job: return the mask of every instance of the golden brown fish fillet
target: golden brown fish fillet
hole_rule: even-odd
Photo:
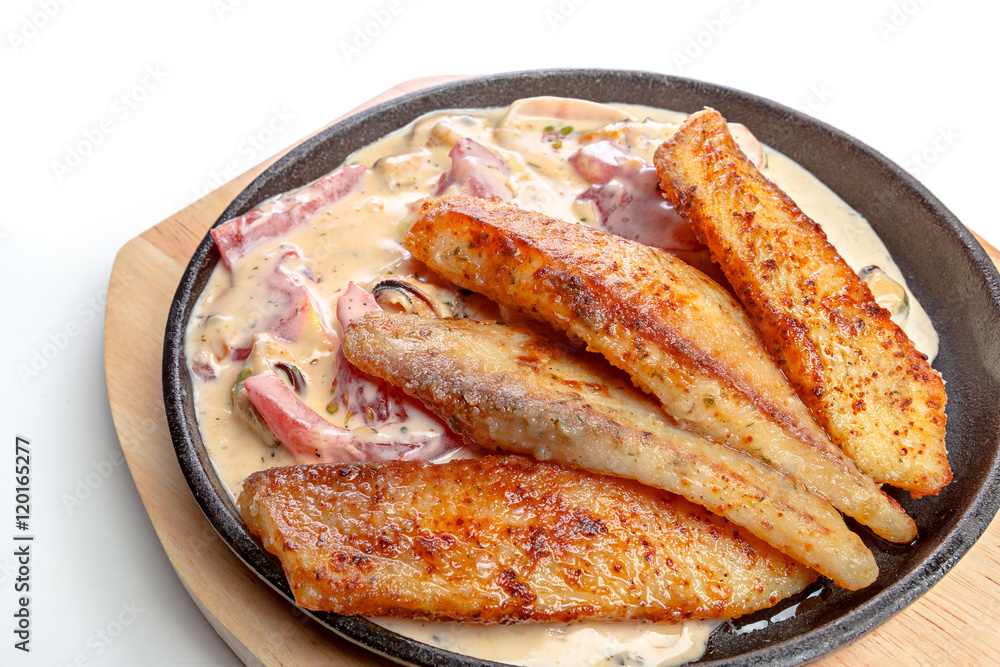
[[[633,388],[628,376],[588,353],[569,354],[548,338],[519,327],[470,320],[428,319],[413,316],[372,313],[349,325],[343,340],[344,355],[356,366],[399,387],[425,404],[454,430],[487,450],[526,454],[599,473],[629,478],[683,496],[738,524],[781,551],[851,589],[867,585],[878,575],[873,556],[829,503],[749,455],[709,441],[667,423],[655,399]]]
[[[748,452],[830,500],[833,505],[888,539],[907,543],[917,534],[911,518],[844,454],[819,427],[759,341],[748,317],[731,295],[699,271],[666,252],[578,224],[559,221],[497,201],[460,196],[425,202],[403,243],[419,259],[457,285],[477,291],[502,304],[518,306],[585,340],[589,348],[604,355],[612,364],[628,372],[637,386],[656,395],[673,420],[709,439]]]
[[[877,481],[907,489],[915,496],[935,494],[952,479],[945,446],[946,398],[942,379],[883,308],[878,306],[868,288],[828,242],[822,229],[801,211],[787,195],[765,177],[743,155],[726,129],[726,122],[716,110],[706,110],[690,116],[675,135],[656,151],[655,162],[667,200],[693,225],[745,305],[764,342],[801,397],[834,441]]]
[[[814,573],[718,517],[678,497],[630,481],[598,476],[521,457],[492,457],[458,460],[439,465],[407,461],[349,465],[327,464],[274,468],[248,476],[239,503],[246,523],[268,549],[280,559],[298,603],[306,608],[343,614],[388,615],[425,619],[485,622],[566,621],[577,619],[640,619],[653,621],[737,617],[765,607],[806,587]]]

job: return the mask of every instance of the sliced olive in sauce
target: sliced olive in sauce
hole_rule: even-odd
[[[278,362],[273,365],[274,370],[280,371],[296,394],[302,396],[306,387],[306,382],[300,370],[295,365],[284,362]]]

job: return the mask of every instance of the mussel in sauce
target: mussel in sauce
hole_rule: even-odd
[[[906,292],[902,285],[888,276],[885,271],[876,265],[869,265],[858,271],[859,278],[867,284],[879,306],[887,310],[894,319],[899,323],[905,322],[906,318],[909,313],[909,300]]]
[[[251,350],[231,389],[232,403],[235,412],[253,432],[257,434],[267,446],[274,447],[280,444],[260,413],[251,402],[244,387],[245,382],[251,375],[272,372],[279,373],[298,397],[303,395],[307,385],[305,378],[297,366],[289,360],[293,359],[292,351],[268,334],[258,334],[254,338]]]
[[[387,277],[377,282],[371,291],[377,303],[384,311],[418,315],[422,317],[437,318],[453,317],[456,315],[451,302],[444,302],[409,281],[394,277]]]

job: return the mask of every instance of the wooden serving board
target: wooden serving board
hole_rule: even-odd
[[[161,386],[162,338],[172,297],[191,255],[211,225],[231,200],[286,149],[130,241],[117,253],[108,290],[105,330],[105,365],[111,411],[128,465],[158,536],[179,577],[207,618],[247,665],[389,665],[387,661],[351,644],[306,617],[249,570],[216,534],[190,492],[175,456],[165,418]],[[1000,665],[1000,519],[996,519],[975,546],[933,589],[908,608],[862,638],[817,661],[821,665]],[[348,114],[412,91],[460,77],[419,78],[394,87]],[[979,239],[995,263],[1000,264],[1000,252]]]

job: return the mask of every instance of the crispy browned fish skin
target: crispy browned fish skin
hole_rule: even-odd
[[[712,109],[689,116],[677,133],[656,151],[655,162],[667,200],[693,225],[745,305],[763,339],[801,397],[833,439],[875,480],[907,489],[915,496],[935,494],[952,479],[945,446],[945,393],[943,381],[885,310],[878,306],[868,288],[828,242],[822,229],[802,212],[786,194],[763,176],[745,157],[730,136],[724,118]]]
[[[246,523],[280,559],[298,603],[306,608],[343,614],[388,615],[426,619],[486,622],[567,621],[583,618],[665,620],[736,617],[763,608],[806,587],[814,573],[718,517],[681,498],[625,480],[599,476],[521,457],[492,456],[476,460],[457,460],[438,465],[410,461],[347,465],[327,464],[274,468],[247,477],[239,502]]]
[[[529,455],[599,473],[629,478],[683,496],[743,527],[781,551],[847,587],[856,589],[872,582],[878,573],[872,554],[829,503],[749,455],[709,441],[667,423],[654,398],[633,388],[628,377],[593,354],[564,352],[552,340],[523,328],[468,320],[426,319],[414,316],[372,313],[350,324],[343,338],[344,355],[356,366],[399,387],[422,402],[458,432],[485,449]]]
[[[412,254],[456,284],[481,293],[502,304],[519,306],[587,341],[588,347],[603,354],[612,364],[628,372],[639,387],[656,395],[674,420],[703,436],[752,454],[829,499],[833,505],[889,540],[908,543],[917,532],[912,519],[830,441],[770,358],[744,312],[732,296],[700,272],[666,252],[596,230],[581,224],[563,222],[501,202],[458,196],[426,202],[403,241]]]

